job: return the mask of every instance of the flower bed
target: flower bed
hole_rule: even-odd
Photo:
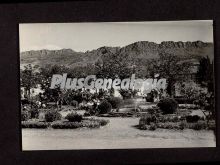
[[[62,120],[51,122],[52,123],[37,121],[22,121],[21,125],[23,129],[24,128],[51,128],[49,127],[56,129],[74,129],[83,127],[92,128],[99,128],[108,124],[109,122],[109,120],[100,119],[86,118],[80,122],[76,122],[62,121]]]
[[[45,122],[35,121],[22,121],[21,125],[23,129],[24,128],[44,128],[44,129],[49,127],[49,123]]]
[[[107,114],[103,114],[97,115],[100,117],[132,117],[136,114],[135,113],[127,112],[112,112]]]
[[[143,115],[142,115],[139,121],[139,128],[145,130],[155,130],[156,128],[169,129],[178,129],[176,130],[189,129],[200,130],[205,129],[214,130],[215,128],[215,121],[213,120],[208,123],[207,122],[204,118],[200,117],[197,115],[180,116],[176,114],[169,114],[165,115],[157,114],[152,115],[150,114],[145,114]]]
[[[109,122],[108,120],[98,119],[86,119],[79,122],[73,122],[59,121],[52,123],[51,127],[55,129],[73,129],[85,127],[90,128],[100,128],[100,127],[108,124]]]
[[[215,122],[213,121],[208,124],[206,121],[199,120],[201,121],[199,121],[195,123],[188,123],[184,121],[180,122],[164,122],[166,123],[161,122],[155,123],[150,123],[148,126],[147,124],[139,125],[139,129],[146,130],[154,130],[157,128],[166,129],[172,129],[181,130],[185,129],[202,130],[204,129],[209,130],[214,130],[215,128]],[[154,129],[152,129],[153,125],[156,128]]]

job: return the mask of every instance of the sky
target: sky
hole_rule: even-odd
[[[103,46],[119,46],[121,47],[139,41],[147,41],[152,42],[159,43],[163,41],[195,41],[199,40],[205,42],[213,42],[213,22],[209,20],[205,21],[172,21],[150,22],[126,22],[84,23],[39,23],[19,24],[19,36],[20,52],[32,50],[48,49],[51,50],[68,49],[72,49],[75,51],[86,52],[84,51],[96,49]]]

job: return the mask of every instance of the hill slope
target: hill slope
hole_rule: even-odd
[[[174,54],[184,59],[198,59],[204,56],[209,56],[212,61],[214,58],[214,48],[212,43],[205,43],[200,41],[190,42],[182,42],[164,41],[159,44],[152,42],[144,41],[140,41],[131,44],[124,47],[102,47],[91,51],[83,52],[76,52],[71,49],[51,50],[44,50],[28,51],[20,53],[20,59],[21,69],[25,65],[29,64],[38,65],[44,68],[47,64],[56,65],[64,65],[70,67],[83,66],[89,64],[94,64],[96,61],[105,59],[105,56],[108,56],[108,54],[116,54],[116,52],[118,56],[124,55],[137,61],[142,60],[146,60],[152,58],[157,58],[160,52],[165,52]]]

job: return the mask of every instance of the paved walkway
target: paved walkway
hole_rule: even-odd
[[[215,139],[214,135],[212,131],[205,131],[183,130],[183,131],[159,129],[155,131],[140,130],[134,127],[138,124],[139,118],[107,118],[111,121],[108,125],[103,127],[99,129],[89,129],[85,128],[79,129],[68,129],[64,130],[58,129],[59,130],[49,129],[23,129],[22,134],[23,150],[51,150],[74,149],[106,149],[129,148],[152,148],[189,147],[215,147]]]

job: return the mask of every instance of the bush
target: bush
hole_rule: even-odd
[[[159,122],[164,122],[162,123],[167,122],[179,122],[181,119],[182,118],[177,116],[171,115],[173,116],[169,115],[161,115],[163,116],[159,116],[158,119]]]
[[[55,122],[57,123],[53,123],[52,126],[51,124],[52,128],[57,129],[75,129],[83,126],[82,123],[78,122]]]
[[[72,106],[77,107],[78,106],[78,102],[76,100],[72,100],[70,104]]]
[[[58,129],[73,129],[85,127],[90,128],[100,128],[100,126],[103,126],[109,123],[109,121],[108,120],[100,119],[86,119],[81,122],[61,122],[61,121],[53,123],[51,126],[53,127],[51,128]]]
[[[210,122],[209,120],[208,129],[211,130],[215,130],[216,126],[215,120],[211,120]]]
[[[156,123],[157,121],[157,117],[154,115],[144,115],[146,116],[142,116],[139,121],[139,125],[150,125],[150,123],[153,123],[151,122]]]
[[[176,112],[178,105],[176,101],[174,99],[170,98],[167,98],[160,100],[158,104],[157,105],[164,114],[174,114],[172,113]]]
[[[178,123],[171,122],[167,122],[165,123],[158,123],[157,126],[158,128],[167,129],[180,129],[180,124]]]
[[[58,120],[62,119],[61,118],[61,114],[58,112],[53,110],[49,110],[51,111],[46,112],[45,116],[45,120],[48,122],[52,122]]]
[[[195,99],[191,99],[184,97],[175,97],[175,101],[176,100],[178,104],[192,104],[194,100]]]
[[[204,122],[200,121],[197,123],[196,123],[190,127],[191,129],[198,130],[206,129],[208,127],[207,123],[203,121]]]
[[[187,116],[186,117],[186,121],[189,123],[194,123],[199,121],[200,120],[200,116],[196,115],[191,116],[191,115]]]
[[[95,121],[99,122],[101,126],[103,126],[107,125],[110,121],[109,120],[99,119],[90,119],[91,121]]]
[[[76,113],[70,113],[64,118],[71,122],[81,122],[83,118],[82,115],[80,115]]]
[[[179,107],[181,109],[190,109],[194,110],[199,109],[199,106],[198,106],[194,104],[180,104]]]
[[[27,111],[22,110],[21,113],[21,121],[28,121],[26,120],[30,119],[30,113]]]
[[[111,105],[113,109],[119,109],[121,107],[123,100],[121,98],[117,97],[112,97],[108,99],[108,101]]]
[[[49,124],[45,122],[31,121],[23,121],[21,124],[22,128],[46,128],[50,125]]]
[[[91,116],[91,113],[89,112],[85,112],[84,115],[86,117]]]
[[[150,123],[149,131],[150,130],[152,130],[153,131],[157,129],[157,125],[154,123]]]
[[[149,130],[153,131],[157,129],[157,124],[153,123],[150,123],[150,125],[139,125],[139,128],[142,130]]]
[[[34,108],[30,110],[30,118],[38,118],[39,116],[39,110],[36,108]]]
[[[109,102],[105,100],[106,101],[101,102],[99,106],[98,107],[99,113],[102,114],[108,113],[111,112],[112,106]]]

